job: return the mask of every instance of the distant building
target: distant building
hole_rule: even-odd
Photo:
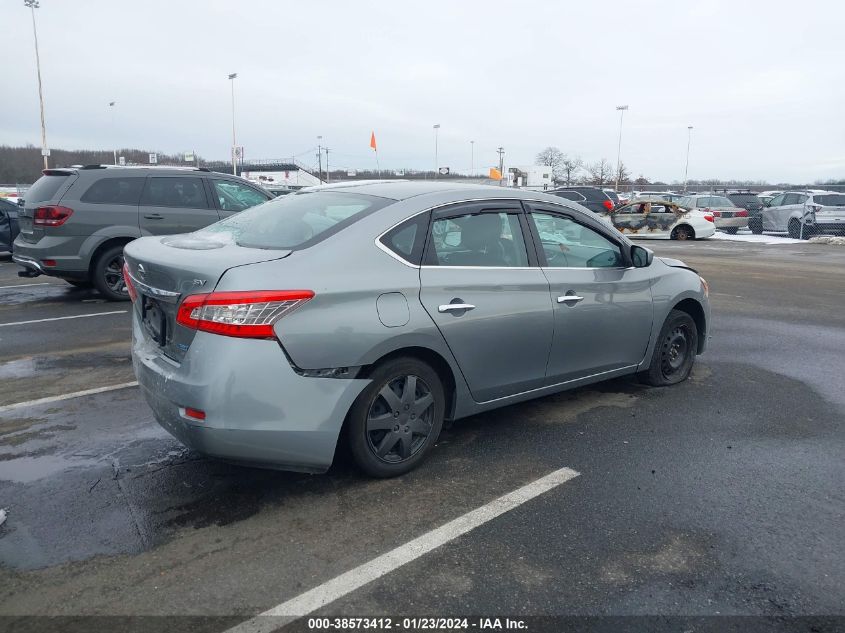
[[[278,187],[282,186],[294,189],[322,184],[321,179],[304,166],[295,161],[269,160],[248,161],[239,167],[239,172],[242,177],[267,187]]]
[[[544,190],[553,188],[553,171],[551,166],[527,166],[525,167],[512,167],[507,169],[507,186],[512,187],[535,189],[540,190]]]

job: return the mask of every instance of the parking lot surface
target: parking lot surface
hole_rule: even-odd
[[[845,373],[841,367],[845,338],[845,249],[820,244],[711,242],[645,244],[661,255],[682,259],[710,281],[713,321],[709,346],[687,382],[671,388],[648,388],[627,377],[461,420],[444,431],[430,461],[401,479],[367,480],[342,457],[328,474],[316,476],[249,469],[206,459],[188,451],[156,425],[134,382],[129,353],[129,305],[103,302],[96,293],[46,278],[20,279],[8,257],[0,257],[0,504],[9,514],[0,531],[0,615],[175,615],[232,616],[205,628],[217,631],[287,602],[534,481],[565,467],[578,474],[498,515],[349,591],[339,591],[315,613],[357,615],[747,615],[790,616],[843,614],[845,575]],[[103,392],[63,399],[66,394],[103,387]]]

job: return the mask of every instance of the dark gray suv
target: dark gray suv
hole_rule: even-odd
[[[133,167],[109,167],[95,165],[76,168],[48,169],[28,191],[18,218],[20,233],[14,243],[13,260],[24,268],[18,274],[29,278],[43,274],[61,278],[76,286],[94,286],[109,300],[126,300],[128,295],[122,275],[123,247],[132,240],[145,235],[162,235],[195,231],[228,216],[271,199],[272,195],[244,179],[199,168]]]

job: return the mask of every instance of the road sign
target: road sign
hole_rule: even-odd
[[[351,169],[347,171],[347,176],[349,177],[353,177],[357,176],[357,171]]]
[[[236,159],[242,159],[244,154],[244,150],[243,146],[239,146],[234,148],[234,154]]]
[[[439,174],[442,175],[449,175],[450,171],[450,168],[448,167],[440,167],[439,170]]]
[[[125,166],[126,164],[126,160],[124,156],[120,156],[119,159],[119,165],[121,166]]]
[[[185,152],[184,157],[185,162],[193,162],[194,160],[194,153],[192,152]]]
[[[155,153],[149,153],[149,163],[152,164],[156,164],[157,162],[157,154]]]
[[[51,153],[50,149],[46,148],[45,148],[41,150],[42,157],[43,156],[48,157],[52,154]]]

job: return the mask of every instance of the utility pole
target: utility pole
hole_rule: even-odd
[[[114,107],[116,104],[115,100],[109,103],[111,115],[112,139],[113,144],[115,141],[115,122]],[[118,164],[116,145],[115,143],[113,151],[114,166]]]
[[[318,162],[318,179],[323,183],[322,172],[322,151],[321,144],[322,136],[318,134],[317,138],[318,142],[318,150],[317,154]]]
[[[326,154],[326,182],[330,184],[330,179],[329,158],[329,151],[330,151],[328,147],[327,146],[324,150]]]
[[[46,139],[46,131],[44,103],[41,74],[40,69],[40,58],[38,44],[35,16],[35,10],[40,6],[38,0],[24,0],[25,6],[31,9],[35,48],[37,72],[37,78],[39,94],[42,144],[42,152],[44,168],[49,169],[48,161],[49,151]]]
[[[439,167],[438,150],[438,135],[440,127],[440,124],[434,124],[433,127],[435,134],[435,162],[434,179],[438,178]]]
[[[623,105],[619,106],[616,106],[616,110],[620,112],[620,122],[618,146],[617,161],[615,190],[618,194],[619,186],[621,159],[622,122],[623,124],[624,111],[628,110],[628,105]]]
[[[688,145],[687,150],[685,171],[684,180],[683,192],[686,193],[687,191],[688,171],[690,150],[691,138],[691,132],[694,127],[690,125],[687,129],[688,129]]]
[[[474,159],[474,140],[470,140],[471,146],[471,176],[475,176]]]
[[[228,74],[228,78],[231,82],[231,97],[232,119],[232,151],[231,149],[232,161],[233,175],[237,175],[237,147],[235,125],[235,106],[234,85],[234,81],[237,77],[237,73]]]
[[[503,158],[504,152],[504,148],[500,146],[496,149],[499,156],[499,164],[500,182],[500,186],[504,176]]]

